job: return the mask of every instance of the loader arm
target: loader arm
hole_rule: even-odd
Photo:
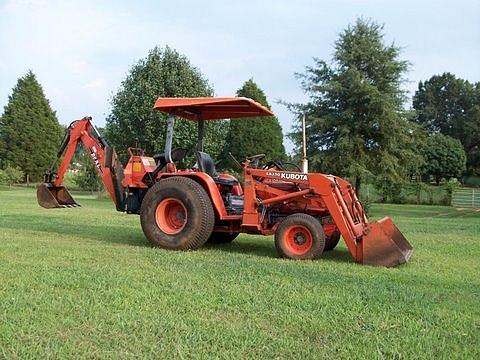
[[[354,189],[349,182],[336,176],[320,174],[309,174],[310,185],[314,191],[321,195],[335,223],[339,229],[349,251],[357,263],[391,267],[407,262],[412,254],[412,247],[390,218],[386,217],[378,221],[369,222],[361,203],[357,197]]]
[[[103,183],[113,202],[115,203],[117,210],[123,211],[124,205],[124,190],[121,184],[123,177],[123,169],[119,161],[113,148],[109,147],[107,143],[101,136],[98,131],[91,122],[91,117],[84,117],[83,119],[72,122],[66,131],[64,138],[57,154],[57,157],[52,166],[45,176],[44,183],[40,185],[37,191],[37,197],[39,204],[43,207],[48,208],[78,206],[69,193],[63,185],[64,177],[69,166],[72,160],[78,145],[81,144],[89,151],[90,158],[93,162],[97,172],[101,178]],[[63,157],[56,173],[55,168],[58,161]]]
[[[258,205],[264,208],[271,205],[302,198],[307,198],[321,200],[341,234],[351,255],[358,263],[391,267],[407,262],[412,254],[412,247],[395,225],[391,219],[387,217],[379,221],[369,222],[362,205],[356,195],[354,189],[348,181],[336,176],[317,173],[308,173],[308,174],[274,170],[255,169],[246,167],[244,172],[245,182],[244,191],[245,195],[243,225],[244,227],[260,229]],[[297,189],[286,194],[279,195],[265,199],[258,199],[255,182],[254,177],[258,179],[266,179],[274,181],[292,181],[299,185]]]

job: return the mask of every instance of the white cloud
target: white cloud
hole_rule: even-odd
[[[104,79],[99,78],[92,81],[83,85],[82,89],[93,90],[103,89],[106,87],[106,83]]]

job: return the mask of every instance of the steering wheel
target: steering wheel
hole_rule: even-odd
[[[246,160],[249,161],[254,168],[258,167],[259,163],[259,161],[265,157],[267,155],[263,154],[258,154],[252,156],[246,157]],[[243,162],[241,163],[235,158],[231,152],[228,153],[228,154],[233,161],[236,166],[240,169],[243,169]]]
[[[293,163],[288,162],[284,162],[281,164],[283,164],[285,171],[300,172],[302,172],[301,168],[297,165]]]
[[[256,154],[258,155],[253,155],[246,158],[246,160],[250,161],[251,165],[253,168],[257,168],[259,167],[259,163],[261,159],[262,159],[267,155],[263,154]]]
[[[302,172],[299,166],[293,163],[285,162],[283,162],[279,160],[271,160],[263,166],[263,169],[267,170],[268,169],[275,168],[278,170],[283,171]]]
[[[254,161],[263,159],[266,155],[264,154],[256,154],[258,155],[254,155],[247,157],[245,158],[250,161]]]

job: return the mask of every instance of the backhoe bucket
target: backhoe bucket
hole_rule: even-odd
[[[55,186],[51,184],[47,183],[43,183],[38,186],[37,191],[37,200],[39,205],[43,207],[48,209],[55,208],[76,207],[80,205],[75,202],[67,189],[63,186]]]
[[[412,247],[390,218],[386,217],[381,220],[369,224],[367,234],[363,236],[362,242],[363,248],[363,263],[366,264],[378,266],[393,267],[407,262],[411,256],[413,251]]]

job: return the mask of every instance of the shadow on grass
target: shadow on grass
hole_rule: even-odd
[[[349,263],[353,263],[354,261],[348,250],[344,249],[333,249],[335,250],[328,251],[323,253],[322,258],[324,260],[330,261],[332,262]]]
[[[0,228],[20,231],[33,231],[44,232],[47,237],[51,234],[68,236],[103,242],[134,246],[150,247],[150,245],[140,229],[140,225],[136,228],[119,225],[99,225],[92,223],[75,223],[67,221],[63,218],[47,217],[31,214],[27,216],[9,215],[5,215],[0,218]],[[244,237],[228,244],[208,244],[204,245],[205,249],[219,250],[229,253],[234,253],[250,255],[269,258],[279,258],[273,242],[266,239],[250,237]],[[350,255],[346,249],[339,249],[323,253],[321,260],[337,262],[352,262]]]
[[[273,243],[266,241],[261,240],[256,242],[249,239],[248,241],[236,240],[234,242],[226,244],[213,244],[207,243],[203,248],[209,249],[218,250],[230,253],[235,253],[251,255],[255,255],[261,257],[276,258],[277,254]]]
[[[207,249],[212,249],[232,253],[244,254],[270,258],[278,258],[279,256],[276,251],[273,241],[257,240],[250,239],[247,241],[240,239],[228,244],[211,244],[207,243],[204,247]],[[349,253],[346,249],[336,249],[332,251],[323,252],[321,259],[315,260],[313,261],[320,261],[325,260],[335,262],[353,262],[353,260]]]
[[[16,215],[6,215],[1,217],[0,222],[0,228],[20,231],[36,231],[61,235],[77,237],[97,241],[136,246],[148,247],[150,245],[140,229],[133,229],[129,227],[121,226],[113,226],[79,223],[74,223],[66,222],[65,219],[47,218],[40,216],[29,215],[24,217]]]

